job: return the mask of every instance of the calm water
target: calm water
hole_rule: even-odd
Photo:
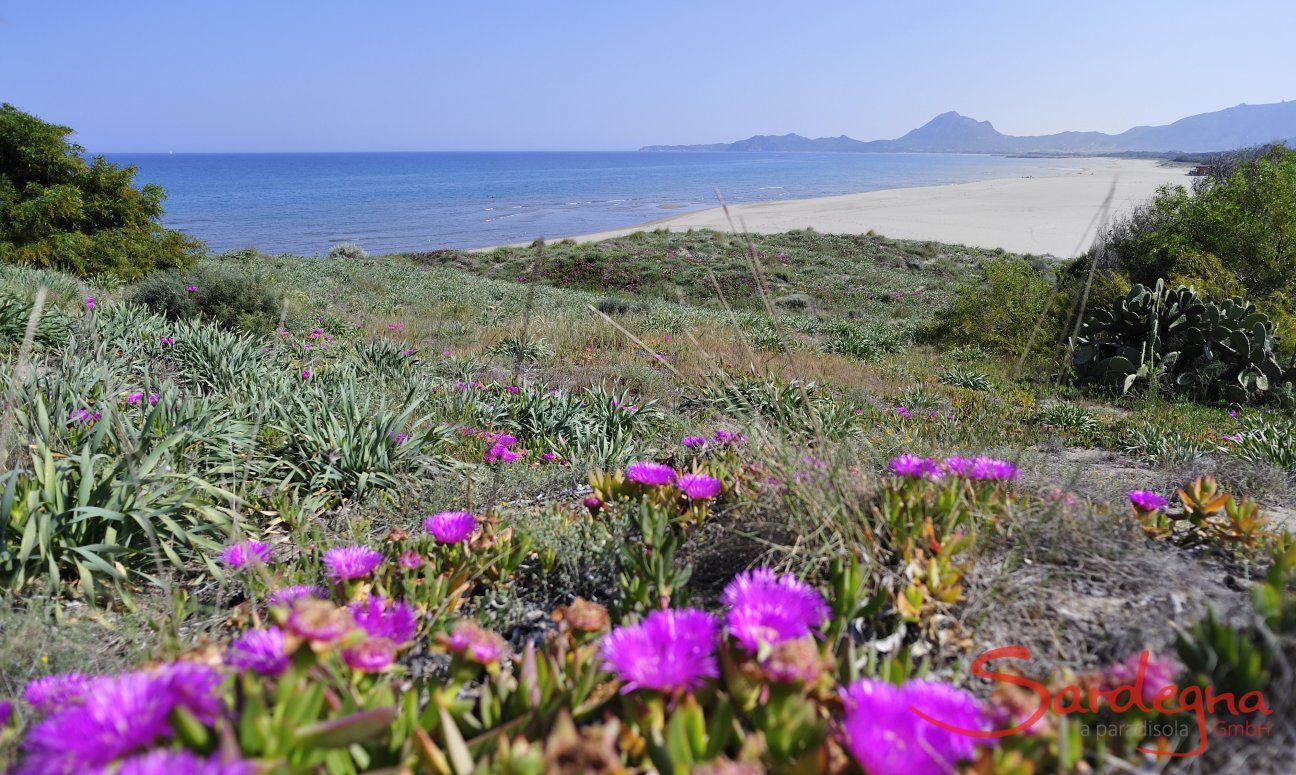
[[[610,152],[566,153],[519,153],[166,154],[108,154],[110,160],[139,167],[138,181],[161,184],[167,191],[165,224],[204,240],[216,251],[253,245],[268,252],[321,253],[334,243],[350,239],[372,253],[472,247],[566,236],[639,224],[675,213],[715,206],[717,190],[731,203],[812,197],[890,188],[944,184],[1007,177],[1052,175],[1074,167],[1074,161],[1059,159],[1019,159],[977,155]]]

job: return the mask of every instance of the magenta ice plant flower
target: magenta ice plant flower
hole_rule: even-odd
[[[51,711],[71,702],[78,702],[82,700],[92,679],[83,674],[72,672],[41,677],[28,682],[24,688],[23,699],[36,710],[43,713]]]
[[[723,486],[721,480],[702,473],[688,473],[680,476],[676,483],[679,488],[689,500],[702,500],[714,498],[720,494]]]
[[[1143,490],[1133,490],[1128,493],[1128,497],[1132,505],[1140,512],[1150,512],[1164,510],[1169,504],[1168,499],[1161,495],[1153,491]]]
[[[932,458],[920,457],[910,454],[903,454],[892,459],[889,463],[890,470],[897,476],[904,478],[936,480],[943,475],[940,465]]]
[[[456,622],[449,634],[441,636],[440,640],[450,651],[480,665],[488,666],[498,662],[506,655],[507,645],[503,638],[496,633],[486,630],[472,620],[464,619]]]
[[[251,670],[262,675],[275,676],[282,674],[287,668],[290,662],[283,631],[277,627],[272,626],[265,629],[248,630],[230,643],[225,659],[226,663],[234,667]]]
[[[252,775],[256,770],[250,762],[237,759],[223,760],[217,755],[204,759],[188,750],[158,749],[122,760],[113,771],[114,775]]]
[[[477,527],[477,519],[468,511],[447,511],[435,514],[426,518],[423,522],[423,526],[435,539],[438,543],[447,544],[461,543],[469,539]]]
[[[650,461],[639,461],[628,464],[625,470],[626,479],[648,486],[660,486],[673,483],[676,479],[676,472],[670,466]]]
[[[159,340],[160,345],[167,347],[172,347],[175,343],[174,338],[167,336],[162,336]]]
[[[416,630],[416,615],[413,607],[402,601],[373,596],[354,603],[348,607],[356,625],[373,637],[386,639],[399,646],[413,640]]]
[[[21,772],[52,773],[97,771],[124,756],[143,750],[171,736],[170,716],[176,708],[183,708],[204,723],[210,723],[220,708],[220,698],[214,693],[222,677],[207,665],[189,662],[169,664],[158,669],[90,679],[76,701],[57,706],[30,730],[23,744],[25,759]]]
[[[294,585],[277,589],[271,592],[267,601],[271,606],[282,605],[289,605],[299,599],[308,598],[327,599],[327,591],[316,585]]]
[[[271,561],[272,551],[268,545],[258,540],[248,540],[227,546],[220,554],[220,559],[231,568],[240,569],[248,566],[265,564]]]
[[[866,772],[872,775],[941,775],[958,770],[957,764],[974,758],[977,739],[951,731],[921,717],[919,712],[942,723],[961,729],[983,731],[989,727],[981,703],[967,692],[946,684],[913,679],[900,686],[876,679],[863,679],[840,691],[846,711],[842,725],[847,749]]]
[[[684,436],[681,441],[681,445],[689,449],[699,449],[705,446],[707,442],[707,438],[700,436]]]
[[[96,310],[96,300],[94,296],[86,296],[84,300],[84,305],[86,310],[91,311]]]
[[[351,647],[344,649],[342,653],[344,662],[354,670],[367,673],[383,672],[395,662],[396,646],[392,642],[382,638],[369,638]]]
[[[383,556],[381,552],[364,546],[353,545],[334,548],[325,552],[323,559],[329,570],[329,577],[335,580],[349,580],[363,577],[368,575],[381,563]]]
[[[602,639],[600,650],[606,668],[616,674],[622,683],[622,694],[642,689],[668,693],[698,689],[706,680],[719,676],[715,654],[718,625],[711,615],[696,609],[653,610],[639,624],[619,626]]]
[[[1175,682],[1184,671],[1183,665],[1173,658],[1161,657],[1146,651],[1133,654],[1123,661],[1110,666],[1103,671],[1102,678],[1106,688],[1112,690],[1125,686],[1132,687],[1142,685],[1142,699],[1150,705],[1158,692],[1167,687],[1174,686]],[[1141,673],[1142,677],[1141,684],[1138,680]]]
[[[827,620],[830,611],[823,598],[815,588],[791,574],[777,575],[771,568],[762,568],[737,575],[725,588],[721,600],[728,607],[727,622],[729,631],[750,653],[757,653],[762,645],[771,646],[784,641],[800,638],[813,632]]]
[[[199,289],[197,285],[190,284],[185,286],[185,291],[189,293],[196,293]]]
[[[404,552],[399,556],[397,562],[402,568],[409,569],[417,569],[422,565],[423,559],[421,555],[416,551],[411,549]]]

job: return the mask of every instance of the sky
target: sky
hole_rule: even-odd
[[[896,137],[949,109],[992,123],[1005,134],[1037,134],[1068,130],[1117,131],[1240,104],[1296,99],[1296,2],[1232,0],[1024,0],[810,0],[806,1],[544,0],[354,0],[185,2],[144,0],[0,0],[0,100],[77,130],[76,141],[95,152],[494,150],[619,150],[654,144],[732,141],[756,134],[848,135],[863,140]]]

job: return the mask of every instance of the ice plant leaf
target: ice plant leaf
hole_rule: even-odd
[[[355,713],[350,715],[313,724],[298,728],[294,734],[294,743],[307,748],[340,748],[372,739],[385,732],[396,718],[398,709],[395,705]]]

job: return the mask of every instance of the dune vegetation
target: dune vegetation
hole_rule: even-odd
[[[162,267],[141,278],[0,264],[0,460],[0,763],[21,772],[764,772],[1094,772],[1170,766],[1207,772],[1289,766],[1296,743],[1291,692],[1296,645],[1296,443],[1288,331],[1247,303],[1054,262],[943,245],[799,233],[759,236],[643,233],[602,243],[374,257],[349,249],[327,258],[268,256],[251,249]],[[977,656],[1008,647],[991,668],[1019,676],[1015,683],[973,676]],[[1045,707],[1032,687],[1092,689],[1084,702],[1065,692]],[[1206,708],[1191,698],[1205,686],[1236,701]]]

